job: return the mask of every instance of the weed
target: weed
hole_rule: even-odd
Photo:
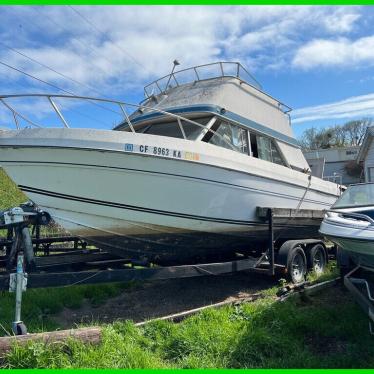
[[[208,309],[177,324],[166,321],[153,322],[140,328],[135,327],[131,321],[117,322],[103,328],[104,333],[102,345],[97,346],[85,345],[75,341],[69,341],[63,346],[57,346],[32,343],[25,347],[14,347],[3,363],[3,367],[66,368],[91,367],[104,368],[210,368],[214,367],[231,368],[248,368],[371,367],[374,363],[374,348],[367,327],[367,318],[353,302],[347,292],[341,287],[335,287],[308,299],[308,303],[290,298],[283,302],[276,302],[272,293],[264,298],[250,303],[244,303],[239,306],[228,306],[218,309]]]

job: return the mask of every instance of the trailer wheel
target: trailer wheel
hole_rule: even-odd
[[[309,267],[310,268],[318,275],[322,274],[325,271],[327,262],[326,254],[325,249],[322,244],[318,244],[314,246],[307,252],[307,259]]]
[[[299,245],[289,250],[287,265],[287,271],[293,283],[296,284],[302,283],[305,279],[305,276],[307,272],[307,263],[304,251]]]

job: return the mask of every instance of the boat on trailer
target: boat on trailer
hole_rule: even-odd
[[[14,117],[17,129],[0,131],[0,164],[11,178],[29,198],[69,232],[99,247],[124,257],[146,259],[157,264],[200,262],[207,258],[220,258],[230,256],[237,252],[260,251],[268,240],[268,225],[257,214],[257,207],[322,210],[330,208],[340,194],[340,186],[313,176],[291,129],[289,113],[290,108],[264,92],[251,75],[238,63],[219,62],[174,72],[145,87],[145,99],[138,105],[112,100],[63,95],[2,95],[0,99]],[[113,104],[123,115],[123,120],[112,130],[70,128],[56,101],[63,100],[81,100],[99,105]],[[11,101],[20,97],[47,99],[65,127],[42,128],[13,105]],[[291,219],[274,226],[275,240],[319,237],[318,226]],[[30,123],[33,128],[20,128],[20,120]]]
[[[349,186],[343,194],[326,214],[321,226],[320,231],[323,235],[336,244],[357,265],[369,267],[374,267],[374,183],[363,183]]]

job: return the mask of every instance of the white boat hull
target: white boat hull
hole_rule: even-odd
[[[333,242],[349,255],[356,264],[368,266],[374,266],[374,226],[369,222],[364,220],[352,219],[348,217],[341,217],[336,213],[329,213],[322,222],[320,229],[320,233]],[[354,209],[342,209],[341,212],[361,213],[372,212],[374,208],[366,208],[364,211],[361,207]]]
[[[64,142],[72,144],[82,136],[80,130],[62,129],[65,138],[59,138],[50,130],[45,129],[36,131],[34,139],[30,136],[35,129],[17,138],[0,139],[1,154],[0,164],[32,201],[50,213],[54,220],[71,233],[99,246],[128,257],[147,257],[155,261],[179,261],[184,262],[188,259],[231,253],[235,250],[256,249],[267,240],[267,225],[256,217],[256,206],[311,209],[327,209],[336,200],[337,192],[332,183],[315,181],[315,186],[308,180],[308,176],[281,166],[213,146],[183,140],[109,131],[93,131],[89,139],[78,147],[67,147]],[[155,155],[124,152],[124,144],[134,144],[134,137],[143,144],[169,149],[176,148],[184,154],[199,155],[198,160],[172,158]],[[276,232],[285,237],[309,237],[317,235],[316,227],[292,223],[293,229],[285,225],[276,226]],[[326,183],[327,191],[321,192],[320,182]],[[40,140],[40,133],[46,136]]]

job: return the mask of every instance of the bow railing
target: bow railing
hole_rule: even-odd
[[[32,118],[16,108],[15,104],[12,104],[11,101],[17,99],[46,99],[45,101],[53,111],[61,123],[64,128],[71,128],[70,124],[57,102],[57,99],[76,100],[83,100],[89,104],[121,117],[115,127],[121,126],[121,130],[136,133],[138,122],[134,125],[131,121],[135,111],[139,111],[140,116],[143,112],[152,113],[158,113],[162,118],[166,117],[172,120],[176,120],[181,130],[182,138],[187,139],[185,132],[183,129],[183,123],[188,123],[198,127],[205,133],[209,132],[216,135],[232,149],[235,150],[237,149],[221,135],[210,128],[214,122],[210,121],[205,125],[174,113],[155,108],[149,107],[144,105],[128,103],[116,100],[83,96],[55,94],[16,94],[12,95],[0,95],[0,102],[5,108],[11,112],[16,129],[21,129],[21,119],[31,126],[41,128],[46,127]],[[129,107],[132,110],[132,114],[129,114]],[[96,118],[87,116],[93,120]],[[111,103],[112,107],[106,105]],[[139,120],[139,116],[135,117]]]

